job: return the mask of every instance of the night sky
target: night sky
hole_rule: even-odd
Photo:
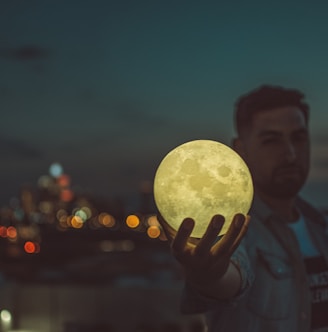
[[[152,181],[157,166],[166,153],[178,145],[193,139],[214,139],[229,144],[234,133],[232,119],[233,105],[238,96],[264,83],[274,84],[301,89],[306,95],[312,110],[310,123],[313,140],[311,175],[302,194],[314,204],[327,207],[328,187],[328,100],[327,96],[328,76],[328,23],[327,19],[328,5],[326,1],[136,1],[132,1],[0,0],[0,154],[0,203],[4,204],[13,196],[18,194],[21,185],[25,183],[36,184],[39,177],[47,173],[52,162],[60,162],[72,179],[72,184],[84,191],[105,197],[122,196],[130,199],[138,196],[142,181]]]

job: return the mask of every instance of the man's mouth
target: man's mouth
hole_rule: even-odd
[[[287,167],[282,167],[276,170],[276,175],[299,175],[301,172],[300,168],[295,166],[285,166]]]

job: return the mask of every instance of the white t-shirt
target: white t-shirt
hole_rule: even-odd
[[[296,222],[290,223],[288,223],[288,225],[294,232],[299,244],[301,252],[302,253],[304,258],[319,256],[320,254],[316,247],[315,246],[310,236],[306,226],[304,217],[301,213],[299,218]]]

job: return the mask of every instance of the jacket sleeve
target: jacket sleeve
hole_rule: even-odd
[[[245,295],[252,284],[254,279],[254,274],[251,268],[251,265],[246,251],[243,245],[241,244],[234,253],[231,258],[232,263],[239,269],[242,279],[242,283],[240,291],[232,298],[228,300],[220,300],[213,298],[204,296],[200,294],[195,290],[192,287],[187,281],[185,282],[182,294],[181,303],[181,312],[185,314],[195,314],[204,313],[215,309],[220,311],[221,309],[223,310],[227,308],[227,306],[236,305],[234,304]]]

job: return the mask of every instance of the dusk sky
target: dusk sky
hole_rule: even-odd
[[[232,119],[233,106],[237,97],[264,83],[302,89],[311,105],[312,168],[308,183],[302,193],[316,206],[328,206],[328,42],[328,3],[324,1],[169,1],[110,0],[106,1],[34,0],[0,0],[0,107],[1,111],[0,132],[0,204],[7,203],[12,196],[17,195],[23,182],[35,185],[39,177],[47,173],[52,162],[60,162],[72,179],[72,184],[87,192],[106,197],[137,197],[142,181],[152,181],[159,162],[174,147],[192,139],[213,139],[229,144],[234,133]]]

